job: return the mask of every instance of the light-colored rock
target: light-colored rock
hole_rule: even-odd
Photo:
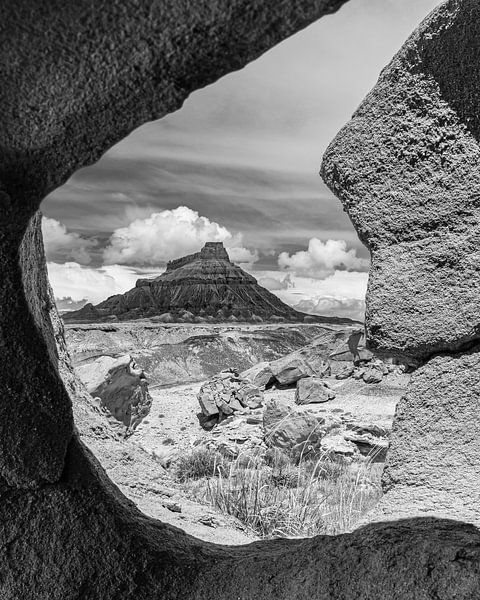
[[[270,363],[270,369],[272,373],[279,385],[292,385],[302,378],[314,376],[322,377],[330,373],[330,363],[317,354],[312,348],[308,353],[304,350],[297,351]]]
[[[354,367],[352,366],[354,365],[345,367],[339,372],[334,377],[338,380],[343,380],[353,376],[354,372]]]
[[[262,389],[263,389],[270,383],[274,380],[274,376],[270,367],[270,363],[266,362],[261,362],[242,372],[241,375],[243,378],[249,380],[255,385]]]
[[[165,323],[172,323],[174,320],[171,314],[169,313],[164,313],[155,318],[157,321]]]
[[[78,375],[85,385],[92,397],[97,399],[104,410],[114,418],[113,425],[121,423],[125,429],[125,434],[130,435],[148,414],[150,410],[152,399],[148,391],[148,384],[142,368],[137,365],[131,355],[125,355],[119,358],[104,356],[77,368]]]
[[[345,440],[356,445],[362,455],[369,457],[373,462],[383,462],[385,459],[389,445],[388,439],[376,436],[369,433],[365,433],[361,434],[353,431],[346,431],[343,435]]]
[[[362,361],[370,361],[374,356],[372,352],[365,347],[365,338],[364,329],[355,329],[342,344],[339,345],[328,357],[331,361],[350,362],[353,364],[357,364]]]
[[[307,404],[328,402],[330,400],[335,398],[335,393],[322,379],[315,377],[308,377],[299,380],[297,383],[295,397],[295,403],[300,405]]]
[[[358,450],[357,446],[353,443],[346,440],[342,434],[338,434],[334,435],[326,435],[321,441],[321,450],[328,454],[336,455],[345,456],[349,457],[358,454]]]

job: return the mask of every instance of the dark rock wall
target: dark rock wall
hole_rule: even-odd
[[[79,167],[93,161],[136,126],[179,107],[189,92],[248,62],[280,40],[341,5],[343,0],[200,0],[194,3],[183,0],[79,0],[75,2],[18,0],[4,5],[0,22],[0,151],[0,349],[0,596],[3,600],[136,599],[280,599],[474,599],[480,586],[480,534],[473,526],[431,517],[375,524],[344,536],[258,543],[241,548],[224,548],[200,542],[172,528],[144,517],[106,478],[101,467],[73,433],[70,401],[58,372],[68,372],[66,355],[52,347],[52,331],[45,314],[51,310],[35,211],[43,197]],[[341,196],[361,236],[374,253],[370,288],[368,333],[375,348],[423,357],[439,350],[451,350],[475,339],[478,319],[476,254],[478,162],[476,136],[479,8],[474,0],[450,0],[440,7],[407,43],[354,119],[327,154],[323,172],[333,189]],[[429,387],[421,397],[414,394],[426,382],[420,373],[400,412],[393,448],[409,436],[414,449],[418,437],[407,407],[422,402],[422,419],[428,418],[428,405],[437,401]],[[455,377],[448,377],[443,414],[450,416],[458,407],[469,414],[477,397],[474,358],[468,357],[467,407],[456,403]],[[433,386],[444,370],[459,375],[459,367],[448,360],[432,363]],[[467,475],[475,476],[476,469],[464,470],[466,459],[455,456],[451,469],[460,464],[458,490]],[[392,459],[385,482],[397,489],[398,472]],[[460,444],[473,430],[462,427],[454,431]],[[410,466],[405,481],[422,488]],[[428,422],[430,439],[436,441],[434,423]]]

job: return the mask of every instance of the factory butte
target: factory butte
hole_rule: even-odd
[[[161,322],[262,322],[328,322],[333,323],[352,322],[348,319],[310,315],[295,310],[259,284],[256,279],[231,261],[222,242],[207,242],[199,252],[170,261],[164,273],[153,279],[139,279],[134,288],[123,294],[114,295],[97,305],[87,304],[82,309],[64,314],[64,319],[69,322],[122,321],[152,317]]]

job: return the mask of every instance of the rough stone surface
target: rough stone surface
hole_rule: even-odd
[[[266,405],[263,417],[264,438],[268,447],[275,448],[297,456],[319,448],[321,440],[324,434],[323,425],[324,419],[309,414],[305,412],[300,412],[292,410],[290,406],[284,402],[271,399]]]
[[[263,403],[263,392],[255,385],[232,370],[227,370],[221,372],[205,383],[201,388],[198,394],[198,400],[203,416],[209,421],[203,425],[212,426],[229,416],[238,413],[248,413],[251,409],[255,410],[261,407]]]
[[[316,347],[310,347],[308,346],[270,363],[270,369],[276,381],[279,385],[290,385],[294,384],[299,380],[306,377],[317,376],[322,377],[330,372],[330,364]]]
[[[132,357],[128,354],[118,358],[114,358],[107,356],[100,357],[92,363],[77,367],[77,372],[80,378],[93,398],[98,400],[100,405],[109,416],[113,417],[113,423],[121,425],[124,435],[130,435],[145,417],[149,415],[152,399],[148,391],[148,383],[142,368],[137,365]]]
[[[143,599],[250,600],[322,598],[368,600],[372,598],[470,600],[477,597],[480,584],[480,534],[475,526],[439,518],[414,518],[370,525],[351,534],[302,540],[275,540],[239,548],[202,543],[173,528],[145,517],[107,480],[101,467],[72,433],[71,405],[58,373],[63,369],[45,313],[50,312],[43,257],[26,232],[39,236],[28,224],[44,195],[143,122],[177,109],[192,91],[245,64],[276,43],[342,4],[342,0],[220,1],[137,2],[110,0],[68,2],[20,0],[6,4],[0,23],[0,110],[0,257],[3,265],[0,286],[1,397],[0,442],[0,595],[3,600]],[[368,296],[367,332],[373,348],[421,359],[441,350],[454,351],[478,336],[478,132],[478,33],[480,9],[476,0],[450,0],[439,7],[398,55],[353,121],[327,153],[323,176],[342,198],[360,234],[372,251],[372,276]],[[420,370],[398,414],[385,483],[388,491],[383,509],[417,499],[418,515],[433,510],[462,518],[475,517],[473,499],[477,486],[478,363],[475,354],[436,358]],[[444,452],[444,433],[456,433],[458,446],[452,456]],[[427,457],[426,437],[434,449],[428,471],[418,457]],[[404,451],[406,462],[401,471],[395,461]],[[427,435],[416,426],[417,418],[425,425]],[[438,468],[441,487],[434,480]]]
[[[360,237],[370,250],[372,258],[367,300],[366,323],[369,348],[414,359],[424,359],[437,352],[458,350],[465,344],[480,337],[480,308],[477,291],[480,285],[480,150],[479,146],[480,124],[478,105],[479,72],[478,67],[480,4],[475,0],[449,0],[439,6],[411,37],[383,72],[376,86],[327,150],[322,167],[323,178],[335,194],[340,198]]]
[[[383,480],[383,484],[386,494],[378,509],[378,513],[387,516],[412,516],[425,514],[445,516],[449,518],[480,523],[479,503],[480,437],[477,430],[480,419],[480,353],[474,351],[457,356],[436,357],[413,374],[406,394],[398,405]]]
[[[377,368],[368,368],[364,372],[363,371],[362,378],[365,383],[371,383],[373,384],[381,382],[383,378],[383,373]]]
[[[23,226],[14,227],[0,215],[0,251],[1,273],[0,296],[0,359],[2,367],[0,375],[0,476],[12,485],[23,487],[34,487],[45,482],[56,482],[64,469],[64,458],[73,430],[73,419],[70,401],[56,369],[58,354],[49,316],[52,305],[44,264],[43,244],[39,227],[40,219],[37,214]]]
[[[327,402],[335,397],[335,393],[321,378],[315,377],[309,377],[298,380],[295,395],[295,403],[300,405],[314,403],[320,403]]]
[[[260,388],[263,389],[269,384],[275,380],[271,370],[269,362],[263,361],[242,372],[242,377],[249,380]]]

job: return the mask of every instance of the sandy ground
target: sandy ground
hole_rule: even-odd
[[[196,397],[202,383],[196,383],[151,390],[153,401],[150,414],[138,427],[134,437],[143,448],[150,453],[161,456],[168,453],[183,452],[193,449],[196,441],[206,435],[200,427],[197,418],[199,407]],[[396,405],[408,382],[408,375],[391,376],[379,384],[368,384],[351,379],[339,381],[329,377],[328,381],[337,394],[335,399],[323,404],[309,404],[302,408],[322,414],[341,414],[359,421],[374,423],[389,427],[392,422]],[[296,389],[287,389],[281,390],[273,389],[265,391],[265,400],[272,398],[282,398],[293,404]]]
[[[190,500],[184,488],[175,482],[168,469],[161,474],[155,490],[146,490],[145,485],[139,482],[125,491],[144,513],[176,526],[204,540],[222,544],[244,544],[257,539],[235,519],[222,515],[210,507],[201,505]],[[189,384],[152,390],[153,403],[150,414],[139,426],[131,440],[151,455],[162,461],[179,454],[189,452],[195,448],[195,442],[209,435],[200,428],[197,417],[199,406],[196,397],[202,383]],[[373,423],[387,427],[391,427],[396,405],[408,382],[408,375],[391,376],[379,384],[368,384],[352,379],[341,381],[330,378],[329,383],[336,390],[337,397],[327,403],[306,405],[301,409],[324,415],[344,416],[346,420],[352,419],[358,422]],[[265,399],[280,398],[294,404],[295,389],[272,390],[265,391]],[[172,504],[176,504],[181,507],[182,513],[174,513],[167,507]]]

